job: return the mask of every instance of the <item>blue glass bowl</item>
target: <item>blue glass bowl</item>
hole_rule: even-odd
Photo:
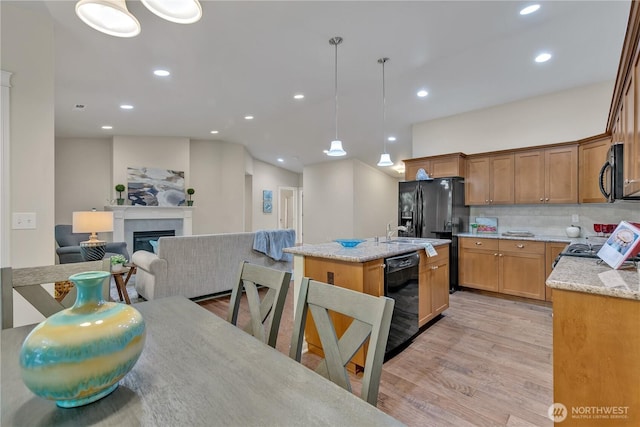
[[[343,247],[350,248],[354,247],[361,243],[365,241],[366,240],[360,239],[336,239],[335,241],[341,244]]]

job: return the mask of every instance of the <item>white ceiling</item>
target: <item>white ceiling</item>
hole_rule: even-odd
[[[80,21],[74,13],[75,1],[28,2],[30,7],[50,14],[55,22],[55,131],[57,137],[101,137],[113,135],[173,136],[226,141],[245,145],[254,158],[300,173],[305,165],[332,160],[322,153],[334,136],[334,47],[327,41],[337,35],[345,39],[338,49],[339,135],[349,156],[375,166],[383,149],[382,102],[382,70],[376,59],[385,56],[391,58],[385,66],[387,113],[386,132],[398,138],[386,147],[395,162],[411,157],[411,124],[596,82],[615,79],[629,11],[629,1],[601,1],[543,1],[541,9],[533,15],[520,16],[518,11],[532,1],[281,1],[202,1],[203,19],[192,25],[173,24],[155,16],[138,1],[126,1],[129,9],[141,23],[142,34],[129,40],[100,34]],[[534,64],[534,55],[546,49],[555,56],[545,64]],[[171,70],[171,77],[162,79],[151,74],[157,67]],[[429,97],[418,99],[415,94],[419,88],[427,88]],[[118,109],[123,102],[136,106],[131,112]],[[301,102],[292,98],[298,91],[306,96]],[[101,130],[104,124],[113,125],[113,131]],[[256,117],[251,122],[243,119],[248,113]],[[74,108],[77,103],[87,106],[81,111]],[[209,134],[214,128],[221,132],[216,136]]]

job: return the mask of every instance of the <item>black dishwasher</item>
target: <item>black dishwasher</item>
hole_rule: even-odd
[[[419,289],[419,262],[420,258],[418,252],[414,252],[385,259],[385,296],[394,299],[395,303],[385,355],[385,359],[392,357],[405,347],[419,331],[418,309],[419,305],[418,295]]]

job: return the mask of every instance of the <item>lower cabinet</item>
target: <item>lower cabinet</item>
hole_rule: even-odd
[[[551,273],[556,258],[569,242],[547,242],[545,250],[546,254],[546,266],[545,277],[548,277]],[[552,301],[552,290],[549,286],[545,286],[545,301]]]
[[[424,251],[420,251],[419,292],[419,326],[421,327],[441,313],[449,307],[449,286],[450,282],[449,269],[449,246],[439,246],[437,249],[438,255],[433,257],[428,257]]]
[[[459,282],[460,286],[496,292],[540,300],[545,300],[545,282],[546,278],[545,261],[545,243],[536,241],[462,237],[460,241],[459,268]]]

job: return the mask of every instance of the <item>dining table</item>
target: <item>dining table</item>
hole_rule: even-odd
[[[164,426],[399,426],[403,424],[370,404],[186,298],[175,296],[133,304],[145,320],[147,332],[145,345],[139,360],[111,394],[91,404],[74,408],[59,408],[54,402],[34,395],[22,382],[19,364],[19,353],[23,341],[35,325],[1,330],[1,369],[0,374],[1,426]]]

